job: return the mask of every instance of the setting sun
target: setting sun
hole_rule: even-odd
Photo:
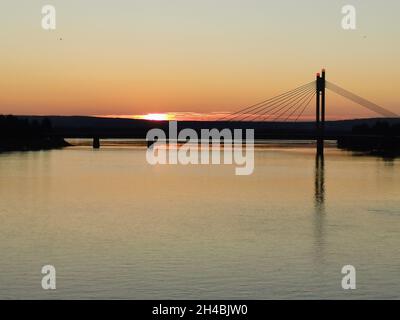
[[[174,116],[166,113],[151,113],[144,115],[140,116],[141,119],[156,121],[164,121],[173,120]]]

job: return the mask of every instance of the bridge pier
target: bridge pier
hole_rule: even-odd
[[[94,137],[93,140],[93,148],[95,149],[99,149],[100,147],[100,141],[99,137]]]

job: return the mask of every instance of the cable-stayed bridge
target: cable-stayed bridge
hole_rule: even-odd
[[[387,120],[393,123],[400,119],[397,114],[389,110],[326,80],[326,73],[323,69],[314,80],[278,95],[246,107],[213,121],[178,121],[178,129],[190,128],[199,131],[203,129],[254,129],[256,139],[263,139],[316,140],[318,153],[323,152],[324,140],[350,139],[355,137],[352,131],[354,124],[360,125],[361,120],[339,121],[325,121],[326,111],[331,109],[326,107],[326,93],[327,89],[386,118],[394,118]],[[93,146],[96,148],[100,147],[100,139],[125,138],[132,138],[143,139],[151,128],[160,128],[168,133],[168,121],[147,121],[143,120],[100,118],[81,119],[75,116],[71,119],[56,126],[55,134],[64,138],[90,138],[94,141]],[[305,112],[311,108],[315,111],[315,121],[300,121]],[[373,119],[364,119],[361,124],[377,122]],[[382,137],[371,136],[363,138],[382,139]],[[59,119],[52,119],[56,122],[60,122]]]
[[[315,80],[300,86],[276,96],[249,106],[227,115],[218,121],[241,122],[261,122],[265,121],[274,122],[298,121],[304,113],[311,105],[313,98],[315,98],[315,137],[317,141],[317,153],[323,153],[325,125],[326,111],[326,88],[343,97],[364,107],[382,116],[392,118],[400,117],[395,113],[347,90],[337,85],[326,80],[326,73],[324,68],[321,73],[317,73]]]
[[[297,122],[309,106],[310,108],[313,97],[317,96],[317,105],[320,98],[320,109],[316,108],[316,114],[321,116],[318,121],[325,121],[325,89],[328,89],[343,97],[352,101],[384,117],[400,117],[397,114],[387,109],[357,95],[335,84],[330,82],[325,79],[325,70],[323,69],[321,74],[317,74],[316,80],[310,82],[268,99],[244,108],[218,119],[220,121],[293,121]]]

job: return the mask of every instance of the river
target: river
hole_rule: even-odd
[[[269,143],[255,146],[255,172],[248,176],[236,176],[232,165],[151,165],[146,162],[146,148],[137,144],[115,142],[103,145],[101,149],[95,150],[85,144],[60,150],[33,152],[0,153],[0,298],[51,299],[276,299],[311,299],[400,298],[400,160],[357,155],[331,147],[327,148],[324,159],[317,159],[312,145]],[[50,264],[56,268],[57,290],[42,290],[41,267]],[[353,265],[356,269],[357,290],[342,290],[343,265]]]

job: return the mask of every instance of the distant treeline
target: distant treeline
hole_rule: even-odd
[[[393,123],[391,124],[384,120],[378,120],[373,125],[363,124],[354,126],[352,130],[353,135],[340,137],[337,141],[338,147],[343,149],[360,152],[364,152],[368,154],[382,156],[386,158],[394,158],[400,156],[400,123]]]
[[[391,125],[386,121],[377,121],[374,125],[370,126],[367,124],[363,124],[357,125],[353,127],[352,132],[353,134],[362,135],[370,135],[391,136],[400,136],[400,122]]]
[[[52,132],[52,127],[51,122],[47,117],[40,121],[35,120],[22,119],[12,115],[0,115],[0,136],[3,138],[33,137],[49,136]]]
[[[36,120],[31,120],[19,118],[11,115],[0,115],[0,151],[17,150],[34,150],[49,149],[63,147],[69,145],[61,138],[53,136],[53,130],[51,122],[48,118],[44,118],[40,121]]]

